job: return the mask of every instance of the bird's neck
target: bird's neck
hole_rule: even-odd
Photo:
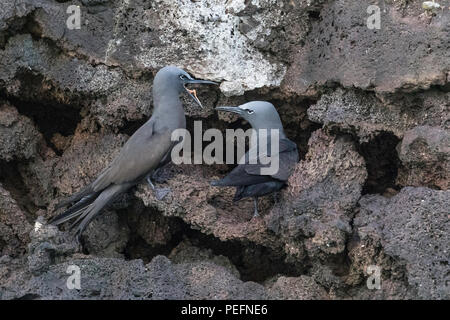
[[[256,132],[254,132],[258,135],[262,134],[263,131],[259,131],[262,129],[266,130],[266,134],[269,136],[274,132],[270,130],[278,130],[280,140],[281,139],[286,138],[283,127],[281,123],[272,123],[270,124],[268,126],[268,124],[261,126],[252,124],[252,128],[255,129]]]
[[[251,137],[250,148],[257,146],[260,148],[262,144],[267,146],[266,152],[278,152],[279,144],[281,139],[285,139],[286,137],[282,125],[278,126],[269,126],[252,126],[255,131],[253,132]],[[274,146],[274,142],[278,145],[277,150],[271,148]],[[278,136],[273,130],[278,130]],[[273,151],[268,151],[272,149]]]
[[[185,126],[185,115],[182,103],[181,102],[178,91],[174,90],[168,90],[161,94],[154,94],[154,108],[152,116],[160,120],[162,120],[165,125],[171,128],[180,128]]]
[[[153,98],[155,109],[162,107],[161,110],[162,109],[170,103],[170,105],[181,105],[181,102],[179,98],[179,92],[176,88],[162,84],[158,83],[154,83],[153,92]]]

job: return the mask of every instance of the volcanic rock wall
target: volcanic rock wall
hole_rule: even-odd
[[[191,298],[282,299],[449,299],[449,267],[450,147],[449,122],[450,29],[449,1],[439,1],[442,9],[426,12],[419,1],[280,0],[197,0],[92,0],[70,1],[38,0],[3,0],[0,13],[0,299],[110,299],[187,299]],[[202,111],[186,98],[185,103],[189,129],[195,120],[202,120],[203,129],[246,126],[235,118],[219,118],[213,107],[267,99],[277,107],[290,139],[297,143],[302,158],[277,202],[268,196],[260,201],[262,218],[252,219],[252,200],[232,203],[233,190],[211,187],[208,182],[225,175],[231,168],[224,165],[170,165],[157,177],[158,186],[172,189],[168,196],[159,201],[145,182],[121,197],[88,227],[79,245],[69,232],[46,224],[57,201],[87,185],[117,154],[124,142],[152,113],[152,80],[159,68],[169,64],[180,66],[195,76],[220,82],[218,88],[202,88],[197,92],[205,107]],[[81,267],[81,290],[70,290],[66,287],[67,269],[71,264]],[[367,28],[367,7],[374,3],[380,7],[381,29]],[[81,29],[68,29],[68,5],[79,5],[81,12]],[[381,289],[370,290],[367,285],[368,266],[376,266],[381,272]]]

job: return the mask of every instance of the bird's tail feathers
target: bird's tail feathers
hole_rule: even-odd
[[[112,185],[100,192],[94,193],[82,199],[72,207],[56,217],[50,222],[53,224],[58,225],[78,217],[70,226],[71,229],[79,223],[76,233],[78,238],[93,218],[98,215],[101,210],[119,194],[125,191],[133,185],[132,183],[125,183],[120,185]]]
[[[68,205],[72,203],[82,201],[83,198],[90,195],[92,193],[93,193],[92,187],[93,186],[89,185],[88,186],[84,188],[78,192],[68,197],[60,202],[55,206],[55,210],[59,209]]]
[[[56,216],[49,221],[51,224],[58,225],[63,223],[71,219],[76,216],[77,216],[78,212],[90,204],[96,199],[100,192],[95,192],[85,196],[80,200],[62,213]]]

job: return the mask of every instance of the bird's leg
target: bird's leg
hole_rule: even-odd
[[[155,191],[155,187],[151,180],[151,176],[149,174],[146,179],[149,185],[152,189],[154,191]]]
[[[254,197],[254,213],[253,217],[256,218],[254,217],[259,217],[258,206],[258,198],[256,197]]]
[[[158,169],[155,169],[151,175],[152,178],[155,178],[158,173],[160,169],[161,168],[156,168]]]
[[[151,180],[155,178],[160,168],[158,168],[155,170],[150,174],[146,177],[146,179],[149,185],[152,189],[154,191],[156,190],[155,186]]]
[[[158,171],[159,169],[158,167],[153,173],[148,175],[146,178],[147,181],[149,185],[152,189],[156,196],[157,200],[162,200],[165,196],[171,192],[170,188],[156,188],[151,180],[155,175]]]

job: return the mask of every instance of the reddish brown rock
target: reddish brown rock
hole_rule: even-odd
[[[28,159],[34,156],[37,152],[38,146],[42,139],[42,137],[36,129],[32,121],[28,118],[18,113],[17,109],[9,104],[0,101],[0,160],[7,160],[5,161],[15,160]]]
[[[312,30],[304,40],[304,45],[298,48],[298,54],[293,58],[282,85],[283,90],[288,93],[312,96],[317,94],[321,88],[332,83],[337,83],[345,87],[354,87],[366,90],[373,90],[379,93],[392,93],[398,91],[414,91],[429,88],[434,85],[444,86],[448,81],[447,76],[450,60],[447,40],[449,16],[445,10],[439,10],[432,16],[426,17],[420,2],[405,3],[403,8],[393,5],[380,6],[380,30],[367,28],[369,14],[366,9],[374,3],[368,0],[362,1],[339,0],[329,2],[323,6],[318,19],[312,22]]]
[[[310,258],[325,261],[344,253],[346,244],[346,240],[351,231],[350,223],[354,210],[361,195],[362,187],[367,177],[364,160],[357,152],[353,143],[346,137],[333,137],[327,134],[322,129],[313,133],[309,142],[309,150],[305,159],[300,162],[289,180],[289,185],[280,204],[275,207],[267,218],[268,228],[284,239],[289,245],[285,249],[301,252],[304,248]]]
[[[401,186],[426,186],[448,190],[450,181],[450,135],[448,131],[437,127],[423,126],[419,126],[406,132],[402,141],[398,147],[399,157],[402,163],[397,181]]]
[[[285,277],[281,276],[269,287],[268,291],[271,297],[276,299],[285,300],[322,300],[329,299],[328,293],[311,278],[307,276],[301,276],[296,278],[292,277]]]
[[[252,219],[253,209],[253,201],[247,200],[233,203],[234,188],[226,188],[210,187],[209,182],[219,177],[213,167],[195,165],[184,165],[176,166],[172,165],[164,169],[168,177],[165,183],[158,184],[158,188],[169,187],[171,191],[162,201],[157,200],[153,191],[148,185],[144,184],[139,185],[136,194],[146,206],[156,209],[164,215],[170,217],[180,217],[194,229],[198,229],[207,234],[211,234],[222,240],[243,239],[274,248],[278,245],[275,237],[268,232],[262,219]],[[262,212],[267,212],[270,206],[269,199],[262,199],[260,208]],[[190,188],[185,188],[187,182]]]
[[[19,256],[25,253],[26,246],[29,241],[29,233],[32,227],[27,216],[19,206],[10,193],[0,184],[0,255]]]

